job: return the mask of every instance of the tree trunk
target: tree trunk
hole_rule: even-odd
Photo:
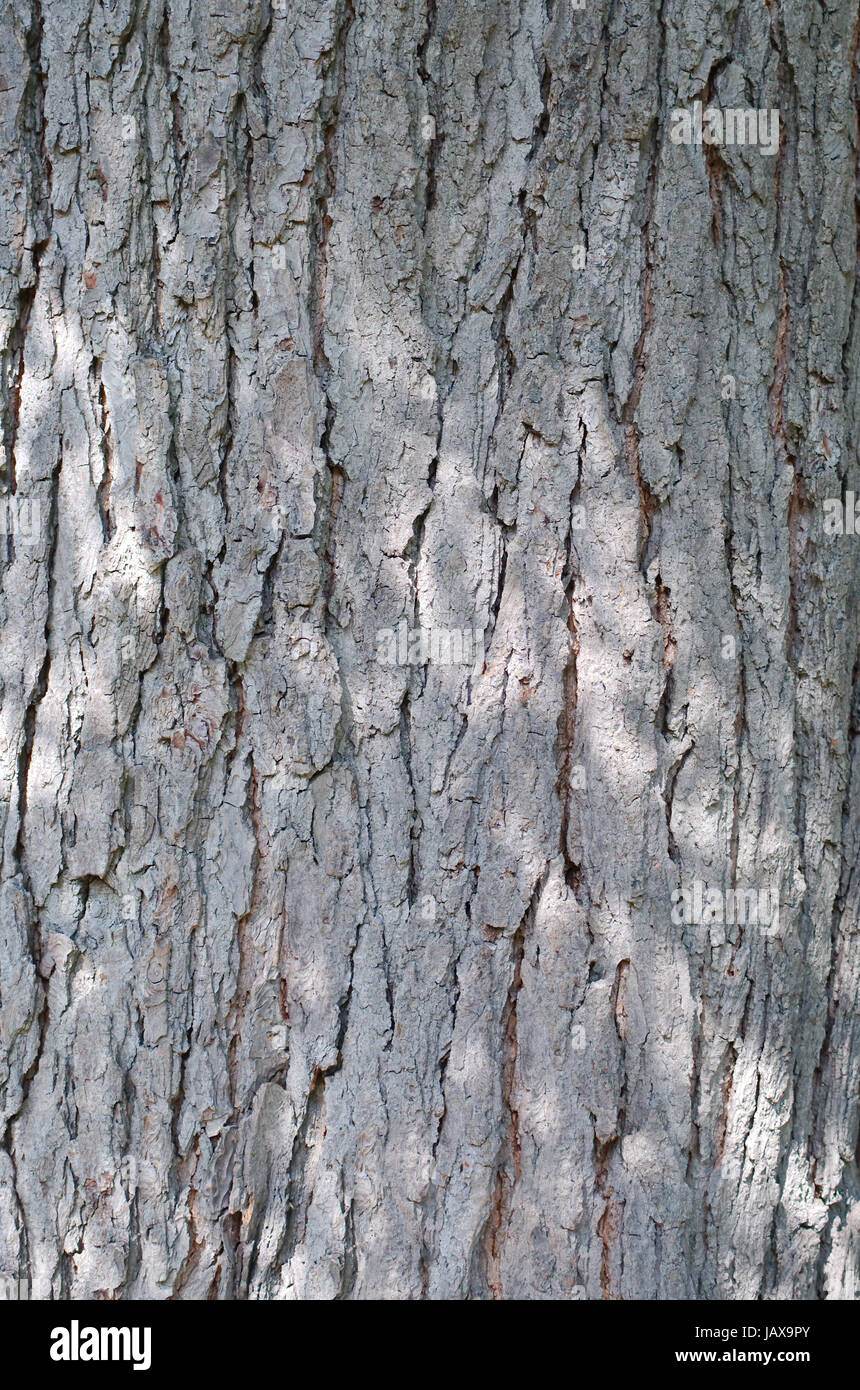
[[[860,486],[857,0],[714,0],[472,0],[2,0],[2,632],[0,994],[0,1269],[40,1298],[854,1299],[858,1284],[860,711],[857,538],[827,523]],[[743,143],[700,136],[708,106],[754,116]]]

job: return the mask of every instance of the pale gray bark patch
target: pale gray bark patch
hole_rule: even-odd
[[[1,537],[0,716],[0,1273],[27,1279],[34,1298],[855,1298],[858,1293],[860,694],[856,600],[860,539],[824,535],[823,500],[859,488],[858,20],[855,2],[639,0],[435,0],[3,1],[0,13],[2,492],[40,503],[37,534]],[[780,149],[672,144],[670,111],[694,104],[780,111]],[[695,882],[778,891],[779,928],[674,922],[672,893]],[[377,658],[380,629],[483,633],[483,661],[388,665]]]

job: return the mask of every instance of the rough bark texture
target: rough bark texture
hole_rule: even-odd
[[[1,537],[0,1272],[27,1280],[33,1298],[855,1298],[858,1293],[860,702],[856,594],[860,537],[825,534],[823,500],[859,488],[858,4],[839,0],[476,0],[2,0],[0,20],[2,491],[40,504],[38,528]],[[672,144],[669,113],[694,104],[779,110],[779,149]],[[778,924],[675,921],[673,892],[696,883],[779,892]],[[377,635],[399,626],[483,632],[485,661],[384,663]]]

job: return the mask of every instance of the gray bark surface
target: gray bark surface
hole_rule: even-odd
[[[854,1299],[858,1291],[860,700],[859,536],[825,534],[824,501],[860,487],[857,0],[506,0],[5,0],[0,3],[0,318],[3,496],[38,504],[38,525],[0,535],[0,1273],[26,1279],[32,1298]],[[694,104],[779,110],[779,149],[672,144],[670,112]],[[777,923],[675,922],[673,894],[696,883],[778,893]],[[482,633],[484,660],[384,663],[379,632],[405,627]]]

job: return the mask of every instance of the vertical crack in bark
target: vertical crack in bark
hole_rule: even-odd
[[[25,823],[27,814],[29,774],[33,750],[38,710],[47,693],[51,666],[51,641],[56,553],[59,525],[59,477],[62,466],[63,439],[61,435],[57,444],[58,454],[52,478],[50,495],[51,503],[48,524],[48,543],[45,622],[43,633],[44,652],[41,666],[34,685],[28,696],[22,737],[18,754],[17,773],[18,817],[15,859],[29,895],[33,893],[26,865]],[[41,959],[40,934],[37,927],[35,943],[37,965]]]
[[[636,416],[642,392],[647,364],[646,348],[654,317],[653,291],[654,269],[653,224],[659,148],[659,122],[656,117],[651,130],[651,154],[645,192],[642,231],[644,270],[641,309],[641,330],[634,350],[631,389],[621,411],[621,421],[629,469],[639,491],[641,525],[639,549],[639,566],[644,571],[655,514],[659,504],[641,470],[640,453],[640,430]]]
[[[712,209],[711,233],[714,246],[719,249],[722,241],[722,195],[725,167],[716,144],[708,142],[704,144],[704,155]],[[707,109],[712,103],[715,92],[716,79],[720,73],[731,61],[731,52],[714,64],[709,73],[702,97],[703,108]],[[733,42],[730,50],[734,49]]]
[[[620,1296],[613,1282],[613,1266],[622,1231],[625,1201],[616,1194],[610,1184],[612,1157],[623,1137],[626,1112],[627,1063],[625,1054],[622,1058],[621,1072],[623,1080],[614,1132],[610,1137],[600,1141],[595,1134],[595,1192],[604,1204],[596,1229],[601,1251],[600,1272],[601,1293],[605,1301]],[[622,1052],[626,1054],[627,1017],[626,1012],[627,974],[631,963],[626,957],[617,963],[611,999],[611,1009]]]
[[[182,196],[190,154],[185,132],[185,117],[179,93],[180,82],[171,58],[170,11],[169,0],[163,0],[162,21],[158,36],[158,47],[164,74],[165,87],[170,105],[171,117],[169,135],[174,167],[176,173],[173,204],[174,226],[178,229],[182,202]]]
[[[647,346],[654,320],[653,290],[655,267],[655,213],[658,173],[665,100],[663,92],[667,51],[664,5],[665,0],[661,0],[658,21],[661,36],[657,78],[657,111],[651,125],[649,165],[644,194],[644,206],[641,231],[643,254],[643,277],[641,301],[641,331],[633,352],[631,387],[620,413],[620,418],[629,470],[639,491],[641,524],[639,555],[640,569],[644,571],[654,520],[659,504],[641,470],[640,453],[640,428],[637,417],[647,366]]]
[[[254,839],[251,867],[251,887],[248,908],[234,926],[239,956],[235,990],[229,1013],[228,1024],[231,1034],[228,1050],[228,1070],[234,1121],[243,1105],[238,1091],[238,1052],[246,1010],[256,976],[256,961],[247,939],[248,925],[253,922],[260,904],[261,881],[260,868],[264,858],[260,789],[252,752],[249,748],[245,809],[253,831]],[[244,684],[238,672],[235,678],[237,701],[235,754],[241,744],[246,708]]]
[[[679,776],[688,758],[697,745],[692,739],[670,766],[667,775],[664,794],[664,802],[667,836],[667,846],[669,857],[678,868],[680,865],[680,857],[672,828],[672,822],[675,788]]]
[[[38,285],[39,263],[47,242],[41,242],[34,248],[33,259],[34,284],[19,292],[18,318],[10,333],[3,355],[5,359],[3,375],[4,397],[3,408],[6,455],[4,462],[5,481],[13,496],[17,490],[15,456],[20,416],[21,394],[24,370],[24,354],[30,316]]]
[[[495,312],[492,330],[496,348],[497,399],[495,417],[488,436],[487,455],[489,459],[498,426],[503,414],[510,389],[518,369],[518,362],[508,331],[508,322],[516,291],[518,278],[530,233],[536,248],[536,209],[527,205],[527,190],[523,187],[518,196],[518,205],[522,222],[522,243]],[[499,520],[497,512],[497,488],[487,500],[487,507],[498,530],[501,554],[498,582],[484,645],[489,650],[495,630],[504,589],[507,559],[508,535],[514,530]],[[535,125],[527,163],[529,173],[535,167],[550,124],[552,109],[552,71],[545,56],[540,82],[541,112]]]
[[[427,65],[429,47],[435,33],[437,14],[437,0],[427,0],[424,36],[418,50],[416,68],[427,97],[429,114],[433,122],[433,131],[427,143],[424,206],[422,225],[422,232],[426,233],[430,215],[436,203],[436,159],[441,137],[439,129],[440,106],[437,99],[436,84],[431,78]]]
[[[108,545],[116,529],[111,512],[111,496],[114,474],[115,444],[105,388],[102,376],[102,364],[99,358],[93,357],[90,372],[91,394],[95,424],[98,434],[98,444],[102,459],[102,475],[96,490],[96,500],[101,522],[104,544]]]
[[[352,1198],[345,1207],[344,1228],[344,1252],[340,1285],[334,1301],[343,1301],[351,1299],[356,1287],[358,1269],[355,1221],[355,1202]],[[341,1199],[345,1206],[345,1185],[342,1180],[341,1189]]]
[[[489,1217],[484,1236],[486,1278],[491,1297],[496,1300],[504,1299],[501,1262],[506,1226],[510,1218],[513,1188],[520,1176],[520,1155],[519,1116],[512,1099],[515,1081],[518,1044],[517,1002],[522,983],[522,970],[525,930],[522,922],[512,938],[513,977],[502,1018],[502,1105],[506,1120],[506,1130],[503,1145],[503,1157],[498,1166]]]
[[[791,349],[791,312],[786,286],[786,268],[780,251],[779,266],[779,308],[773,383],[769,395],[771,433],[777,454],[793,469],[794,479],[787,517],[788,543],[788,558],[789,610],[786,634],[786,655],[792,670],[796,670],[798,631],[797,590],[797,572],[803,549],[802,518],[810,509],[802,476],[798,470],[797,458],[787,443],[784,427],[784,393],[789,370]]]
[[[562,675],[562,709],[557,720],[557,760],[558,774],[556,786],[561,806],[560,831],[560,850],[565,868],[565,882],[579,900],[583,889],[581,865],[572,860],[570,850],[570,830],[571,762],[576,732],[578,700],[578,665],[580,646],[576,621],[574,597],[577,575],[573,567],[573,520],[588,439],[586,426],[582,423],[577,476],[569,501],[568,526],[565,547],[565,564],[562,580],[567,610],[567,626],[570,638],[567,660]]]
[[[305,1108],[294,1139],[287,1172],[287,1214],[283,1233],[274,1265],[279,1270],[290,1263],[304,1239],[308,1213],[314,1197],[313,1183],[308,1188],[307,1173],[310,1159],[318,1135],[325,1133],[325,1097],[327,1081],[339,1071],[343,1064],[342,1050],[346,1032],[352,987],[352,977],[341,1017],[336,1061],[327,1068],[316,1067],[312,1076]],[[350,1240],[349,1230],[345,1227],[341,1271],[341,1288],[348,1287],[350,1279],[355,1279],[355,1232],[352,1226],[352,1256],[349,1252]],[[253,1258],[248,1277],[253,1278]],[[351,1258],[353,1269],[351,1276],[348,1267]]]
[[[501,1044],[502,1068],[501,1103],[505,1126],[489,1213],[480,1240],[485,1285],[491,1298],[498,1301],[505,1298],[502,1269],[502,1258],[513,1205],[513,1194],[521,1175],[521,1148],[518,1110],[514,1103],[519,1042],[518,1031],[518,1000],[522,985],[522,970],[527,933],[534,924],[549,872],[545,869],[533,892],[531,900],[519,925],[511,939],[511,980],[501,1022],[502,1035]]]
[[[452,996],[449,1003],[450,1021],[450,1037],[437,1059],[439,1092],[441,1097],[441,1106],[431,1150],[431,1173],[427,1193],[422,1202],[421,1244],[419,1260],[421,1275],[422,1299],[428,1296],[431,1265],[434,1253],[432,1236],[437,1207],[436,1197],[437,1191],[436,1171],[438,1150],[448,1113],[446,1092],[445,1088],[453,1038],[456,1034],[457,1010],[460,994],[459,967],[462,951],[459,951],[450,969],[453,983]],[[467,901],[466,912],[469,917],[469,905]]]
[[[733,782],[732,803],[732,821],[730,835],[730,861],[731,885],[734,890],[737,886],[737,873],[740,847],[741,799],[741,755],[742,743],[746,730],[746,679],[744,662],[741,652],[737,656],[738,665],[737,688],[737,709],[733,733],[735,748],[736,764]],[[744,930],[740,925],[738,946]]]
[[[275,1262],[276,1270],[289,1265],[304,1237],[308,1213],[313,1199],[313,1186],[308,1190],[307,1173],[316,1135],[324,1125],[326,1076],[330,1073],[317,1068],[312,1079],[303,1116],[294,1139],[287,1172],[287,1205],[284,1229]],[[253,1255],[248,1279],[253,1279],[255,1259]]]
[[[600,1285],[603,1300],[613,1299],[612,1278],[612,1259],[613,1251],[620,1234],[624,1202],[616,1198],[612,1189],[608,1185],[609,1164],[611,1153],[616,1141],[612,1140],[606,1144],[598,1146],[596,1155],[597,1169],[597,1189],[604,1202],[603,1210],[597,1224],[597,1235],[601,1245]]]
[[[32,310],[39,287],[41,263],[52,233],[53,203],[53,170],[47,147],[45,107],[46,74],[42,66],[43,16],[40,0],[34,0],[31,23],[25,39],[29,70],[25,92],[25,116],[33,138],[28,144],[33,154],[28,193],[31,201],[35,238],[30,255],[29,281],[19,293],[17,318],[9,334],[3,355],[4,359],[2,379],[3,391],[4,434],[6,441],[5,480],[12,495],[17,491],[15,455],[19,423],[26,344]]]
[[[63,439],[60,435],[57,446],[57,460],[51,481],[51,505],[48,526],[47,591],[44,633],[44,656],[35,684],[28,698],[17,762],[17,830],[14,859],[24,887],[27,918],[28,948],[36,970],[36,1020],[39,1036],[35,1056],[21,1079],[21,1100],[17,1110],[8,1120],[3,1145],[12,1163],[14,1191],[21,1217],[21,1229],[24,1248],[21,1253],[26,1267],[31,1269],[31,1244],[25,1206],[18,1196],[18,1170],[14,1147],[13,1125],[26,1109],[32,1084],[42,1064],[50,1020],[49,994],[42,982],[43,943],[40,911],[35,905],[26,859],[25,827],[28,802],[28,784],[39,708],[47,693],[51,667],[51,628],[59,507],[59,476],[62,465]]]
[[[728,1129],[728,1119],[738,1055],[735,1045],[730,1042],[731,1062],[727,1064],[720,1111],[716,1134],[714,1167],[720,1167],[723,1160]]]
[[[669,717],[672,695],[672,677],[674,664],[677,654],[677,642],[674,636],[670,599],[671,591],[658,573],[655,583],[656,596],[654,614],[662,630],[663,642],[662,662],[665,674],[663,689],[657,709],[655,724],[668,740],[671,736],[669,725]],[[668,798],[668,786],[664,791],[664,804]]]
[[[528,170],[538,170],[540,153],[549,131],[552,116],[558,98],[553,88],[553,72],[544,46],[542,70],[540,80],[541,113],[535,126],[528,158]],[[534,256],[538,254],[538,243],[537,230],[539,218],[535,200],[544,198],[539,182],[536,178],[530,189],[524,188],[519,193],[518,204],[523,224],[523,248],[526,244],[526,239],[530,235]],[[547,28],[552,20],[552,0],[547,0]]]
[[[193,1184],[193,1177],[188,1177],[189,1251],[178,1272],[168,1301],[181,1299],[193,1276],[202,1264],[206,1243],[201,1233],[197,1210],[198,1191]],[[188,1157],[196,1161],[189,1168],[196,1167],[196,1162],[199,1157],[199,1137],[193,1154]]]
[[[330,448],[336,412],[328,391],[330,368],[325,346],[325,322],[329,269],[331,219],[329,205],[337,186],[335,145],[340,119],[347,42],[356,16],[351,0],[344,0],[337,19],[328,62],[323,78],[324,93],[319,112],[322,129],[322,140],[315,168],[315,183],[319,190],[311,219],[309,259],[309,312],[312,366],[320,389],[324,411],[319,443],[328,476],[327,496],[317,498],[317,517],[314,530],[320,550],[323,584],[324,624],[327,635],[333,634],[335,622],[331,607],[336,582],[335,559],[335,524],[346,488],[347,476],[341,464],[332,456]],[[338,732],[338,740],[342,735],[342,725]]]

